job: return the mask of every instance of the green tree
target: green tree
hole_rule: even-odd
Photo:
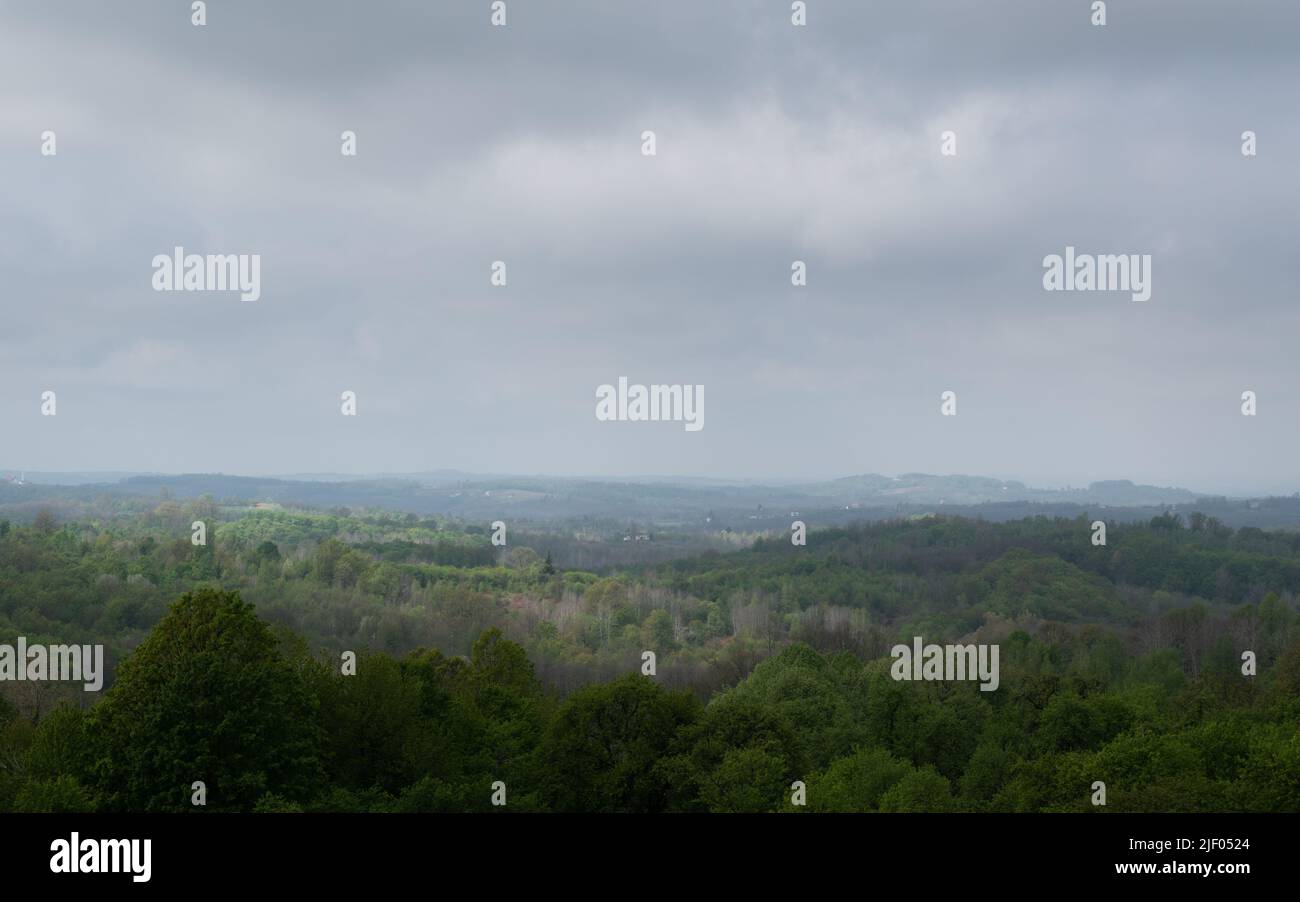
[[[389,792],[397,792],[417,778],[411,755],[417,751],[422,691],[418,680],[387,655],[364,653],[358,656],[355,674],[342,675],[337,667],[321,667],[313,680],[319,700],[319,721],[323,738],[323,758],[332,783],[350,789],[364,790],[377,786]]]
[[[948,781],[933,768],[927,767],[919,770],[910,771],[882,795],[879,810],[883,812],[941,812],[954,810],[955,806],[952,798]]]
[[[165,811],[190,809],[190,784],[201,779],[207,786],[208,809],[248,810],[269,791],[294,801],[307,798],[320,786],[315,698],[308,692],[300,670],[281,654],[275,637],[238,593],[203,588],[182,596],[139,647],[120,664],[115,683],[90,713],[88,727],[93,755],[91,783],[109,810]]]
[[[906,761],[898,760],[886,750],[879,748],[860,748],[848,756],[835,760],[825,772],[810,781],[809,792],[809,810],[823,812],[869,812],[877,809],[884,794],[913,770]]]
[[[39,780],[52,779],[65,775],[80,778],[84,777],[88,762],[86,752],[85,715],[82,710],[69,704],[62,704],[41,718],[27,752],[27,774],[30,778]]]
[[[75,778],[69,775],[63,775],[52,779],[28,781],[19,791],[13,806],[15,812],[36,813],[81,813],[93,810],[94,806],[90,795]]]
[[[668,751],[678,730],[699,717],[699,703],[688,693],[666,691],[651,679],[631,674],[614,683],[584,687],[571,695],[560,708],[543,741],[542,758],[546,763],[545,794],[552,808],[559,811],[606,811],[653,812],[665,809],[670,793],[655,767]]]
[[[750,811],[770,811],[780,808],[788,797],[787,789],[792,781],[805,775],[806,761],[796,733],[783,717],[752,702],[724,697],[707,707],[701,719],[681,731],[677,745],[684,751],[664,762],[663,773],[672,775],[666,780],[673,794],[672,807],[677,810]]]

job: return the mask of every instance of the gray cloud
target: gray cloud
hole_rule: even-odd
[[[1106,28],[1088,25],[1087,3],[1018,2],[858,4],[813,0],[806,29],[789,26],[789,3],[509,3],[509,27],[489,28],[486,3],[210,3],[207,28],[189,26],[188,4],[13,3],[0,12],[0,260],[6,279],[0,374],[5,467],[250,472],[472,470],[602,474],[835,475],[853,472],[975,472],[1055,485],[1118,477],[1218,491],[1295,491],[1297,284],[1296,236],[1300,9],[1288,2],[1111,4]],[[705,384],[707,428],[692,435],[671,424],[597,423],[593,391],[623,374],[635,381]],[[1146,305],[1112,293],[1044,293],[1041,258],[1070,244],[1083,252],[1152,254],[1156,289]],[[150,290],[150,259],[178,244],[195,253],[261,253],[263,300]],[[1261,155],[1248,161],[1238,151],[1241,131],[1257,131]],[[338,416],[341,390],[358,391],[361,415]],[[507,260],[510,286],[488,287],[488,265]],[[789,286],[790,260],[809,262],[808,288]],[[38,416],[43,389],[59,391],[59,417]],[[959,416],[938,417],[939,392],[958,392]],[[341,130],[358,131],[360,156],[339,156]],[[1243,389],[1259,392],[1260,416],[1238,414]],[[938,155],[942,130],[958,131],[959,156]],[[59,133],[56,159],[36,152],[45,128]],[[639,155],[641,130],[657,131],[659,156]]]

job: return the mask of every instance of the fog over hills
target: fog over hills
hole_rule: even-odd
[[[203,484],[215,492],[240,491],[296,491],[284,485],[292,483],[354,484],[407,484],[420,487],[493,487],[549,494],[570,491],[582,486],[641,486],[649,493],[652,487],[678,487],[687,492],[722,492],[729,496],[737,491],[771,492],[777,497],[801,497],[858,503],[977,503],[1015,501],[1070,501],[1124,505],[1187,502],[1203,494],[1182,488],[1138,485],[1128,480],[1095,481],[1085,488],[1033,488],[1019,481],[980,476],[909,473],[893,476],[870,473],[820,481],[772,478],[745,479],[669,476],[632,476],[624,478],[477,473],[449,469],[425,472],[378,474],[306,473],[260,475],[200,474],[164,474],[139,471],[92,471],[58,472],[0,470],[5,482],[65,486],[99,485],[141,490],[152,484],[173,486],[182,492]]]
[[[704,529],[758,530],[780,528],[794,515],[823,525],[943,513],[999,520],[1038,515],[1071,517],[1104,511],[1107,519],[1138,520],[1165,513],[1198,510],[1235,525],[1300,527],[1300,498],[1236,499],[1205,495],[1185,488],[1142,485],[1126,480],[1103,481],[1077,488],[1035,488],[1018,481],[979,476],[909,473],[896,476],[865,474],[814,482],[795,482],[678,478],[661,476],[608,479],[560,476],[477,474],[451,470],[398,474],[296,474],[289,476],[245,476],[221,474],[66,473],[0,471],[0,510],[22,519],[42,504],[75,506],[108,497],[193,499],[207,496],[226,505],[276,504],[319,509],[375,509],[470,520],[506,518],[537,521],[585,519]]]

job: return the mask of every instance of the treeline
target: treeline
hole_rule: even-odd
[[[86,709],[69,704],[36,713],[0,702],[0,809],[18,811],[561,811],[791,811],[1298,811],[1300,801],[1300,642],[1292,643],[1258,676],[1247,676],[1227,649],[1189,679],[1173,650],[1132,656],[1114,633],[1094,627],[1047,642],[1017,631],[1002,644],[1000,689],[984,694],[972,682],[895,682],[886,659],[867,660],[791,644],[706,702],[637,671],[560,696],[542,686],[524,649],[491,629],[479,636],[465,658],[422,649],[403,656],[310,654],[301,638],[267,624],[237,594],[206,587],[183,596],[124,661],[111,688]],[[1105,806],[1094,805],[1098,782],[1106,784]]]
[[[1233,530],[1214,518],[1196,512],[1185,521],[1179,514],[1160,515],[1143,524],[1109,522],[1105,546],[1094,545],[1091,523],[1105,515],[1060,519],[1038,517],[999,523],[973,519],[930,516],[908,520],[861,524],[809,533],[807,547],[792,546],[788,536],[760,541],[750,551],[729,556],[684,557],[668,566],[674,583],[706,597],[729,589],[780,588],[782,581],[815,574],[827,581],[849,571],[861,574],[885,573],[921,577],[971,573],[972,567],[994,561],[1015,550],[1056,558],[1114,584],[1125,584],[1229,603],[1258,602],[1267,592],[1300,593],[1300,532],[1271,532],[1252,527]],[[836,586],[837,591],[870,590],[869,582]]]
[[[634,669],[644,649],[657,650],[662,684],[690,689],[702,698],[745,677],[757,663],[793,642],[874,659],[917,634],[939,642],[964,636],[998,642],[1017,630],[1036,636],[1075,634],[1093,623],[1112,627],[1130,655],[1170,649],[1191,678],[1223,647],[1255,650],[1262,666],[1270,667],[1295,635],[1300,535],[1228,528],[1209,517],[1160,517],[1143,524],[1109,524],[1106,545],[1093,545],[1090,520],[1035,519],[1005,523],[934,517],[811,532],[803,548],[785,538],[760,541],[753,548],[602,574],[564,568],[532,534],[515,529],[506,548],[492,547],[485,527],[375,513],[228,512],[201,498],[182,505],[167,500],[125,522],[0,524],[0,634],[48,642],[104,643],[113,664],[138,645],[174,598],[203,584],[239,591],[267,621],[303,636],[310,646],[334,651],[368,648],[399,655],[421,647],[467,656],[480,633],[494,628],[527,651],[544,686],[566,692]],[[201,546],[190,541],[191,521],[208,517],[216,524]]]

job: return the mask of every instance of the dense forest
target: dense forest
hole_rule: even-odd
[[[505,548],[492,545],[489,524],[370,511],[238,508],[201,499],[160,501],[90,520],[64,523],[46,509],[24,524],[0,521],[0,642],[104,643],[109,672],[103,693],[58,683],[0,682],[0,809],[24,811],[137,810],[390,811],[1300,811],[1300,534],[1231,528],[1202,512],[1109,524],[1106,545],[1094,545],[1090,517],[999,522],[929,516],[811,531],[804,547],[781,533],[749,538],[741,547],[628,565],[616,552],[588,570],[575,563],[640,540],[586,524],[511,529]],[[998,644],[1001,686],[983,693],[974,682],[901,682],[890,677],[890,648],[913,638]],[[653,676],[642,670],[647,650],[658,660]],[[195,521],[207,526],[202,545],[191,538]],[[1094,804],[1096,782],[1106,784],[1105,806]],[[1242,673],[1247,650],[1257,661],[1254,675]]]

